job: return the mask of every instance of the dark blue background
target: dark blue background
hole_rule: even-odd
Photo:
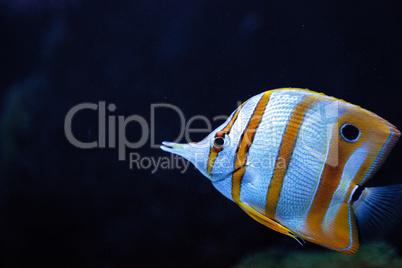
[[[346,100],[375,112],[397,126],[402,127],[401,91],[402,79],[401,21],[402,7],[401,1],[279,1],[140,1],[95,1],[65,0],[55,2],[1,0],[0,5],[0,83],[2,106],[2,138],[0,196],[0,261],[1,265],[86,266],[115,265],[136,266],[165,265],[227,266],[237,263],[248,254],[269,247],[300,250],[300,246],[293,240],[268,229],[254,221],[212,187],[209,181],[192,167],[184,175],[178,170],[130,170],[128,162],[118,161],[117,149],[77,149],[69,143],[64,134],[63,123],[68,110],[79,103],[103,101],[117,105],[116,111],[107,115],[140,115],[150,121],[150,104],[164,102],[179,106],[187,118],[200,113],[211,119],[216,115],[229,114],[236,108],[237,103],[265,90],[289,86],[307,88]],[[399,143],[372,183],[379,185],[401,182],[402,147]],[[165,111],[156,115],[155,142],[172,141],[179,134],[179,119],[173,111]],[[98,135],[97,112],[86,111],[76,116],[73,126],[75,135],[83,141],[94,141]],[[127,151],[136,152],[145,157],[159,157],[168,155],[147,143],[141,149]],[[402,232],[397,227],[387,239],[402,251]],[[132,124],[127,129],[127,137],[134,142],[141,136],[139,125]],[[302,250],[326,250],[308,243]],[[203,136],[193,135],[195,141]]]

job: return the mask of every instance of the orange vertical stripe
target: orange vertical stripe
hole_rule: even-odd
[[[307,215],[306,222],[306,233],[313,234],[320,238],[315,242],[324,245],[330,245],[337,250],[347,246],[350,242],[341,240],[347,238],[349,241],[349,229],[348,218],[342,213],[342,220],[340,224],[338,223],[337,227],[342,227],[333,232],[332,230],[328,231],[324,230],[322,225],[335,191],[339,185],[345,164],[353,151],[351,150],[344,150],[343,146],[339,146],[338,135],[339,128],[336,126],[333,131],[328,153],[328,158],[333,157],[337,157],[338,164],[335,166],[328,164],[328,160],[326,160],[319,183],[317,191],[315,195],[310,209]],[[358,240],[356,236],[356,232],[353,232],[354,237],[351,242],[355,241],[354,242],[354,250],[357,250]],[[351,224],[354,229],[356,224]],[[336,142],[332,140],[336,138]],[[361,143],[360,139],[357,143]],[[337,216],[339,216],[339,211]]]
[[[213,176],[209,173],[211,173],[214,163],[217,157],[219,152],[215,151],[211,146],[210,148],[208,160],[207,165],[207,173],[211,176]],[[223,132],[227,134],[229,134],[230,131],[236,120],[238,116],[238,114],[245,103],[247,103],[247,101],[246,101],[239,106],[236,111],[232,118],[226,126],[221,132]]]
[[[249,149],[252,143],[257,129],[261,121],[271,93],[271,91],[267,91],[261,98],[251,116],[247,126],[243,132],[242,136],[239,143],[235,156],[235,166],[234,171],[232,178],[232,197],[235,202],[238,203],[240,202],[240,195],[241,181],[244,175],[245,171],[245,166],[247,159]]]
[[[333,163],[327,159],[320,180],[319,185],[306,219],[306,224],[307,232],[315,234],[320,237],[319,243],[332,246],[336,250],[346,253],[352,253],[356,251],[359,245],[357,235],[357,231],[354,218],[349,219],[344,215],[346,211],[339,211],[332,220],[331,227],[327,226],[323,226],[323,222],[332,200],[335,192],[339,186],[346,163],[356,149],[367,144],[372,155],[379,155],[384,145],[389,138],[391,131],[387,124],[381,120],[373,120],[372,114],[355,107],[348,107],[351,109],[338,118],[337,122],[338,124],[334,127],[328,153],[328,158],[332,157],[336,157],[336,167],[328,163]],[[353,187],[360,182],[374,164],[375,158],[368,155],[358,170],[344,196],[343,200],[339,200],[340,203],[347,203],[352,193]],[[339,127],[346,123],[350,123],[358,126],[361,130],[361,135],[358,141],[351,143],[342,140],[339,136]],[[350,240],[350,232],[352,232],[352,239]],[[330,229],[336,228],[335,232]],[[346,250],[349,245],[350,249]]]
[[[277,203],[279,199],[282,186],[284,178],[286,174],[293,151],[297,138],[299,133],[300,127],[304,119],[305,115],[307,111],[318,99],[318,97],[313,95],[308,95],[297,105],[290,118],[287,124],[276,161],[274,170],[269,187],[267,192],[266,207],[265,211],[267,216],[274,218],[276,209]]]

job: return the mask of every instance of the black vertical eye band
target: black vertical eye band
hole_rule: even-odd
[[[215,136],[214,138],[213,145],[213,149],[218,152],[222,151],[223,149],[226,133],[222,132],[218,132]]]

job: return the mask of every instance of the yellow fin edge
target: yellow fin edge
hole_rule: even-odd
[[[278,222],[272,219],[271,219],[264,215],[258,212],[248,206],[248,205],[241,203],[239,204],[238,204],[243,211],[244,211],[251,217],[258,222],[269,228],[273,230],[291,237],[296,240],[296,241],[302,245],[304,244],[299,240],[300,238],[296,236],[293,232]]]

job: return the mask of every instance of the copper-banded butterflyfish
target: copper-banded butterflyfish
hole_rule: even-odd
[[[292,237],[301,242],[305,240],[347,254],[355,253],[359,247],[359,239],[363,233],[369,233],[397,216],[402,203],[402,184],[380,187],[364,187],[365,183],[371,178],[385,159],[400,136],[398,129],[387,121],[367,110],[341,100],[308,90],[295,88],[282,88],[264,92],[249,99],[236,109],[223,124],[213,131],[204,139],[197,143],[182,144],[163,142],[162,150],[179,155],[192,162],[199,171],[209,179],[217,190],[241,207],[247,214],[260,223],[274,230]]]

